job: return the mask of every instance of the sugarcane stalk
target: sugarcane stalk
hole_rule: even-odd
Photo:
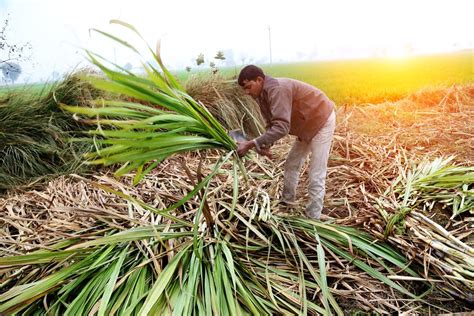
[[[447,238],[466,250],[469,255],[474,256],[474,248],[467,245],[461,241],[452,234],[450,233],[441,226],[419,212],[413,211],[412,213],[415,217],[416,218],[421,219],[428,223],[428,224],[442,235],[442,236]]]

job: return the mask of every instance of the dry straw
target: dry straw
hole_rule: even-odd
[[[274,148],[277,160],[272,162],[251,157],[245,162],[248,178],[247,183],[230,160],[230,155],[214,149],[195,153],[184,153],[159,163],[145,175],[131,154],[127,157],[134,168],[121,169],[121,182],[107,174],[97,174],[92,180],[77,176],[56,178],[44,191],[33,191],[0,200],[2,228],[0,265],[3,273],[0,312],[40,312],[83,314],[211,314],[342,314],[344,310],[359,309],[386,314],[397,311],[411,312],[431,308],[435,300],[472,299],[466,294],[472,284],[472,245],[469,241],[472,225],[468,216],[471,210],[453,209],[459,191],[469,195],[472,190],[472,178],[453,179],[451,172],[470,170],[471,162],[462,155],[438,165],[445,167],[455,161],[457,165],[443,170],[438,182],[447,177],[455,185],[422,191],[419,180],[407,175],[426,169],[418,157],[435,157],[441,152],[446,154],[458,147],[437,143],[431,146],[416,145],[416,136],[400,137],[414,128],[422,131],[428,143],[435,139],[442,127],[434,123],[450,117],[469,119],[472,115],[472,90],[456,87],[449,90],[439,102],[429,106],[421,105],[424,114],[413,127],[409,113],[419,111],[404,105],[414,101],[408,99],[396,104],[339,112],[339,124],[328,175],[327,214],[333,218],[327,223],[305,219],[295,210],[288,214],[277,214],[281,168],[289,145],[283,141]],[[135,116],[133,124],[142,119],[168,114],[159,109],[148,109],[129,103],[109,103],[95,111]],[[121,82],[133,97],[143,96],[143,85],[131,83],[140,79],[108,73]],[[232,149],[221,128],[205,130],[207,141],[214,139],[216,147]],[[182,101],[177,84],[162,78],[157,81],[166,92],[173,86],[172,94]],[[360,123],[368,118],[379,119],[381,129],[371,129]],[[458,135],[472,135],[471,125],[457,122]],[[451,307],[445,303],[434,307],[438,311],[464,310],[462,306]],[[406,257],[383,242],[384,238],[400,249]],[[213,118],[193,104],[194,109],[209,120]],[[447,215],[437,208],[440,202],[449,211]],[[127,126],[120,122],[105,121],[122,128]],[[306,198],[302,190],[299,197],[302,206]],[[107,140],[115,135],[99,132]],[[100,81],[99,85],[111,88],[110,84]],[[109,109],[125,109],[120,114]],[[447,216],[443,223],[436,217]],[[102,153],[98,159],[109,159]],[[450,195],[439,199],[440,193]],[[133,135],[125,133],[119,139]],[[138,166],[138,173],[130,172]]]

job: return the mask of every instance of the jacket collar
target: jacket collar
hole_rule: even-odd
[[[265,75],[265,77],[262,92],[265,91],[266,91],[271,87],[277,83],[277,80],[274,78],[268,75]]]
[[[268,75],[265,75],[264,82],[260,96],[259,95],[258,100],[266,102],[268,102],[268,91],[269,89],[279,83],[278,82],[275,78],[274,78]]]

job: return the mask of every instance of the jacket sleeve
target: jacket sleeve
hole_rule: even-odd
[[[292,104],[292,95],[290,90],[282,86],[277,86],[268,91],[268,96],[271,112],[271,119],[270,126],[264,134],[254,140],[257,148],[266,147],[270,147],[274,142],[288,134],[290,129],[290,125]]]

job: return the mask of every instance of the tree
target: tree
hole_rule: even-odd
[[[211,71],[214,75],[215,74],[218,72],[218,68],[217,68],[215,63],[211,61],[209,65],[210,65],[211,69]]]
[[[210,67],[213,74],[216,74],[218,71],[217,63],[220,61],[221,62],[226,59],[223,51],[218,51],[215,56],[214,58],[215,62],[214,61],[210,61],[209,63],[209,67]],[[205,63],[204,53],[200,53],[196,59],[195,61],[198,67],[199,66]]]
[[[196,63],[198,67],[199,66],[205,62],[204,59],[204,54],[202,53],[200,53],[196,59]]]
[[[31,51],[31,45],[29,42],[23,43],[12,43],[8,38],[7,33],[9,22],[9,15],[0,29],[0,65],[13,62],[18,63],[30,59],[31,55],[29,52]]]
[[[0,64],[0,68],[2,71],[3,76],[5,80],[9,80],[13,83],[17,80],[19,76],[22,72],[21,66],[18,64],[11,62],[5,62],[2,64]]]
[[[191,67],[190,66],[186,66],[186,68],[185,68],[187,72],[190,72],[191,71]]]
[[[217,61],[215,62],[210,62],[210,66],[213,74],[216,74],[218,71],[219,70],[216,64],[216,63],[220,64],[226,59],[223,51],[221,50],[219,50],[216,54],[214,58]]]
[[[213,58],[219,60],[224,60],[226,59],[223,51],[219,50],[216,54],[217,55]]]

